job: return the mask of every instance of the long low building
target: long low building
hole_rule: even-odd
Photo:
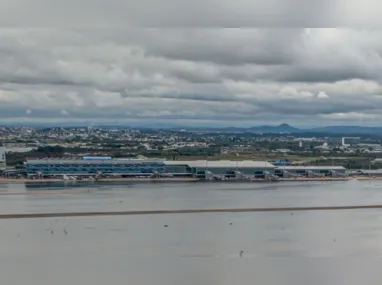
[[[168,161],[161,159],[114,159],[110,157],[95,157],[73,158],[56,158],[28,159],[24,164],[28,176],[58,176],[62,175],[75,176],[91,176],[102,175],[125,176],[147,176],[155,174],[164,174],[172,176],[191,176],[205,179],[207,175],[214,176],[235,177],[239,175],[252,177],[274,171],[275,166],[265,161],[231,161],[227,160],[211,161],[204,160],[188,161]]]
[[[166,172],[172,175],[190,174],[195,177],[203,179],[204,178],[224,177],[227,178],[252,177],[264,178],[267,173],[271,174],[274,172],[275,166],[267,161],[261,161],[245,160],[241,161],[221,160],[212,161],[204,160],[197,160],[193,161],[164,161],[166,168]]]
[[[350,172],[351,175],[363,176],[367,176],[382,177],[382,169],[361,169],[359,170]]]
[[[337,177],[346,175],[346,168],[339,166],[280,166],[275,169],[275,175],[282,177],[289,177],[298,176],[313,177],[326,176]]]
[[[110,157],[96,157],[70,158],[54,158],[32,159],[28,159],[24,164],[28,176],[58,176],[62,175],[75,176],[94,176],[98,175],[133,176],[141,176],[150,175],[154,173],[161,173],[165,172],[165,165],[163,160],[155,159],[113,159]]]
[[[303,176],[309,177],[320,176],[341,176],[345,175],[345,168],[336,166],[281,166],[277,167],[266,161],[259,161],[245,160],[241,161],[221,160],[210,161],[206,160],[182,161],[170,161],[162,159],[146,159],[99,157],[91,157],[75,158],[68,157],[64,158],[27,159],[24,164],[26,173],[30,177],[78,176],[87,177],[108,176],[131,177],[160,175],[178,177],[195,177],[201,179],[228,179],[265,178]]]

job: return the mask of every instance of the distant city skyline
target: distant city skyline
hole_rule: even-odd
[[[46,128],[88,128],[111,129],[154,129],[158,130],[162,129],[177,130],[192,130],[221,131],[228,132],[245,131],[264,133],[310,133],[345,134],[365,134],[376,135],[382,133],[382,125],[376,125],[374,126],[370,125],[366,126],[354,125],[328,125],[306,126],[290,125],[285,123],[279,124],[249,125],[250,126],[242,125],[237,126],[233,125],[229,126],[221,125],[192,124],[171,123],[158,123],[137,121],[139,122],[120,123],[122,122],[101,122],[97,123],[81,122],[60,122],[56,123],[52,122],[21,123],[23,122],[16,123],[0,124],[0,128],[33,128],[37,129]]]

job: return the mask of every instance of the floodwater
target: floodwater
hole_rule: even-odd
[[[154,284],[158,285],[251,284],[291,284],[296,285],[317,284],[381,284],[382,278],[382,210],[376,209],[360,210],[285,212],[183,214],[133,216],[85,217],[0,220],[0,284],[57,285],[71,284],[86,285]],[[0,214],[15,213],[146,210],[268,207],[356,205],[382,204],[382,181],[349,181],[345,182],[294,182],[267,184],[231,183],[85,184],[26,185],[22,184],[0,184]]]

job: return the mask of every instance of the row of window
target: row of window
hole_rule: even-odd
[[[114,170],[118,171],[120,170],[122,171],[127,170],[131,170],[150,169],[163,169],[166,167],[162,167],[158,166],[159,167],[133,167],[117,168],[111,167],[113,168],[108,168],[90,167],[81,167],[63,168],[56,168],[38,167],[28,167],[25,169],[30,170],[38,169],[53,170],[65,171],[70,170],[87,170],[91,169],[108,170]]]
[[[61,169],[57,168],[48,168],[40,167],[42,168],[32,167],[27,167],[27,169],[26,169],[28,173],[35,173],[40,171],[44,173],[58,173],[56,174],[65,173],[95,173],[98,171],[100,171],[104,173],[114,173],[118,172],[125,173],[152,173],[157,171],[158,172],[164,172],[165,168],[163,167],[152,167],[130,168],[122,168],[118,169],[112,168],[105,168],[101,169],[97,168],[85,168],[81,167]]]
[[[166,165],[157,163],[155,164],[104,164],[100,165],[92,164],[40,164],[27,164],[26,167],[31,167],[58,168],[79,167],[88,167],[107,168],[111,168],[109,167],[118,168],[127,168],[154,167],[163,167]]]
[[[305,174],[309,171],[317,172],[318,173],[327,174],[331,172],[330,170],[313,170],[315,169],[311,170],[310,169],[306,170],[296,170],[295,172],[298,174]],[[275,174],[279,174],[283,173],[283,170],[275,170]]]
[[[82,171],[68,172],[64,173],[60,171],[61,172],[51,171],[41,171],[43,175],[60,175],[64,174],[71,175],[95,175],[98,173],[95,171]],[[151,174],[154,172],[152,171],[145,171],[137,172],[132,171],[128,172],[120,172],[117,174]],[[105,174],[116,174],[116,172],[112,171],[106,171],[101,173]],[[35,175],[39,172],[37,171],[35,172],[28,172],[29,175]],[[157,171],[160,172],[162,171]]]

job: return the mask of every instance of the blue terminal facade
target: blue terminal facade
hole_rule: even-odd
[[[28,159],[24,163],[25,171],[29,177],[44,177],[69,176],[92,177],[107,176],[130,177],[135,177],[150,176],[160,174],[173,177],[194,177],[202,179],[229,178],[247,177],[254,178],[263,178],[276,176],[281,177],[306,176],[341,176],[345,174],[346,169],[342,167],[334,166],[277,166],[265,161],[230,161],[226,160],[212,161],[201,160],[191,161],[168,161],[161,159],[134,159],[126,158],[114,159],[110,157],[94,157],[70,158],[58,158]]]
[[[75,176],[93,176],[101,174],[103,175],[134,176],[148,176],[155,173],[163,173],[165,170],[165,165],[163,160],[153,159],[113,159],[110,157],[85,157],[81,158],[55,158],[33,159],[23,162],[28,176],[43,176],[47,177],[52,176],[68,175]]]

